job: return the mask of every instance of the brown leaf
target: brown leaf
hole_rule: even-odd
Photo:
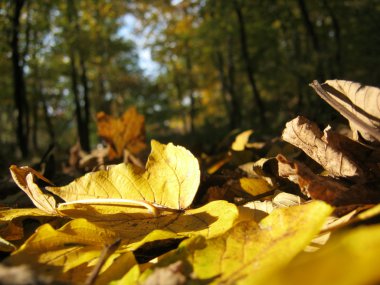
[[[342,80],[328,80],[324,83],[319,85],[318,81],[314,81],[310,85],[317,93],[317,94],[346,118],[349,120],[351,128],[354,134],[354,139],[358,141],[358,131],[364,139],[372,142],[376,140],[380,142],[380,110],[378,102],[380,99],[380,89],[375,87],[361,85],[363,84]]]
[[[332,205],[337,206],[353,204],[369,204],[376,203],[376,201],[380,201],[380,191],[377,190],[377,185],[365,184],[358,184],[352,185],[345,184],[341,181],[328,177],[316,175],[307,167],[301,163],[288,161],[284,156],[278,154],[277,159],[279,163],[279,175],[290,180],[291,181],[298,184],[302,192],[313,199],[322,200]]]
[[[144,116],[138,114],[135,107],[130,107],[119,119],[101,112],[97,114],[97,122],[98,134],[110,145],[109,158],[112,159],[119,158],[123,156],[124,149],[128,149],[129,153],[136,154],[146,148],[145,139],[145,133]]]
[[[301,116],[298,117],[287,123],[282,135],[282,138],[286,141],[300,148],[308,155],[326,169],[331,175],[360,180],[364,174],[364,172],[360,165],[351,157],[350,153],[344,150],[341,146],[340,141],[337,136],[334,136],[331,130],[327,127],[322,133],[316,124]]]
[[[179,260],[179,261],[176,262],[167,266],[168,267],[161,267],[155,268],[151,275],[144,281],[143,285],[177,285],[186,284],[187,278],[184,272],[183,266],[183,262]]]

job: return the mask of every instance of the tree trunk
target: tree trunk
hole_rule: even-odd
[[[323,0],[323,4],[328,12],[330,16],[332,21],[332,25],[334,32],[334,38],[336,43],[335,56],[335,64],[330,66],[335,66],[337,71],[337,74],[333,74],[331,78],[342,77],[344,72],[342,64],[341,56],[342,52],[340,25],[338,19],[335,14],[328,1],[324,0]]]
[[[258,109],[261,124],[265,124],[265,108],[259,91],[257,87],[256,81],[254,75],[254,69],[251,62],[246,35],[245,21],[243,15],[241,8],[237,0],[233,0],[234,8],[237,17],[238,23],[240,40],[242,59],[245,65],[246,72],[247,76],[252,92],[254,101]]]
[[[29,112],[28,103],[26,97],[26,90],[24,78],[24,73],[22,64],[23,60],[20,55],[19,48],[19,43],[20,21],[21,11],[25,3],[25,0],[14,0],[14,13],[12,19],[12,35],[11,42],[13,73],[14,95],[14,100],[17,112],[17,137],[18,145],[21,151],[22,157],[25,158],[29,155],[29,147],[28,143],[29,139]]]
[[[298,0],[298,4],[303,20],[306,29],[309,37],[311,41],[314,51],[317,57],[316,68],[316,75],[318,80],[321,81],[325,79],[322,65],[321,56],[321,49],[320,45],[319,40],[315,31],[312,23],[305,3],[304,0]]]
[[[86,151],[90,151],[89,140],[89,131],[88,127],[89,115],[88,94],[87,77],[84,62],[79,54],[79,59],[82,70],[81,80],[83,85],[84,94],[83,98],[84,110],[84,116],[83,113],[79,88],[78,77],[78,72],[76,64],[77,58],[73,43],[70,47],[69,54],[71,70],[72,90],[74,97],[75,111],[79,141],[82,149]],[[67,0],[67,14],[69,22],[75,21],[74,25],[75,27],[75,31],[78,35],[79,31],[79,26],[77,20],[77,14],[74,1],[72,0]]]
[[[89,138],[90,112],[89,93],[88,82],[86,66],[84,61],[81,55],[80,54],[81,75],[81,81],[83,88],[84,113],[83,130],[84,134],[83,136],[82,147],[86,152],[90,152],[90,143]]]

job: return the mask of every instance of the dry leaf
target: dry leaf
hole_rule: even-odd
[[[136,154],[146,148],[145,139],[145,132],[144,117],[138,113],[135,107],[130,107],[120,118],[116,118],[101,112],[97,114],[97,122],[98,134],[110,145],[109,154],[109,158],[112,159],[123,157],[124,149],[126,149],[133,154]]]
[[[308,167],[301,163],[288,161],[284,156],[278,154],[277,159],[279,163],[279,175],[299,185],[302,192],[313,199],[324,201],[332,205],[337,206],[356,204],[372,204],[380,201],[380,193],[377,189],[377,185],[371,185],[361,184],[349,185],[345,184],[341,181],[336,180],[330,177],[320,176],[313,173]]]
[[[380,89],[375,87],[361,85],[363,84],[342,80],[328,80],[321,85],[316,81],[310,84],[312,88],[316,91],[318,95],[349,120],[351,128],[354,134],[354,139],[358,140],[358,131],[364,139],[370,141],[376,141],[380,142],[380,108],[378,102],[380,99]]]
[[[331,175],[355,179],[363,178],[364,171],[356,161],[342,148],[337,140],[331,139],[331,132],[329,128],[325,129],[322,133],[316,124],[306,119],[305,117],[299,116],[286,124],[286,127],[283,132],[282,137],[284,140],[300,148],[308,155],[326,169]]]

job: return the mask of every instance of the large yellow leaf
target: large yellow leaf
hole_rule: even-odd
[[[23,223],[25,219],[32,220],[37,220],[37,222],[41,224],[43,223],[50,222],[54,219],[56,219],[56,217],[48,214],[44,211],[36,208],[22,208],[18,209],[0,209],[0,235],[7,240],[11,241],[16,240],[21,240],[24,236],[24,227]]]
[[[279,272],[262,281],[260,284],[279,284],[283,285],[292,284],[303,284],[318,285],[327,284],[342,285],[379,284],[380,278],[380,272],[378,266],[380,262],[380,225],[373,226],[364,226],[347,232],[343,232],[331,240],[325,247],[314,253],[301,256],[293,261]]]
[[[149,208],[149,202],[159,207],[165,207],[173,209],[186,209],[192,202],[200,182],[200,173],[197,159],[187,150],[180,146],[174,146],[173,144],[163,145],[153,139],[152,144],[152,151],[148,159],[145,170],[131,164],[120,164],[105,170],[89,173],[66,186],[60,187],[47,187],[48,190],[59,196],[67,202],[72,202],[81,203],[77,200],[100,199],[109,199],[113,198],[130,200],[143,202],[140,206]],[[122,204],[123,200],[114,202]],[[91,201],[95,204],[100,202]]]
[[[6,264],[17,265],[26,263],[34,268],[38,273],[46,275],[52,275],[55,280],[77,283],[83,283],[95,265],[97,260],[101,253],[103,247],[114,242],[119,236],[112,231],[102,228],[96,226],[83,219],[76,219],[57,230],[53,229],[48,223],[42,226],[16,251],[6,260]]]
[[[192,241],[185,241],[183,245],[158,263],[158,267],[172,263],[179,259],[186,259],[188,264],[192,266],[193,275],[203,280],[212,280],[216,284],[254,284],[285,265],[308,244],[315,234],[319,232],[326,218],[331,213],[332,208],[323,202],[315,201],[308,204],[275,210],[258,224],[251,221],[240,223],[225,234],[217,238],[206,240],[197,238]],[[142,280],[149,275],[150,269],[143,275]]]
[[[195,209],[190,209],[183,212],[175,213],[153,217],[146,216],[142,218],[140,215],[132,218],[130,213],[126,217],[121,214],[107,217],[107,215],[91,213],[89,217],[94,224],[98,226],[112,231],[118,234],[122,239],[122,243],[133,249],[137,248],[146,242],[165,239],[196,235],[202,235],[208,238],[215,237],[224,233],[232,227],[238,217],[238,210],[235,205],[222,200],[209,203],[202,207]],[[89,212],[88,207],[76,213],[71,208],[68,213],[64,211],[62,212],[71,216],[82,216]]]

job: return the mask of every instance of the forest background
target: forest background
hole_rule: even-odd
[[[53,144],[65,155],[78,140],[83,150],[88,151],[101,142],[97,135],[95,120],[96,114],[99,110],[119,117],[129,106],[135,106],[145,117],[147,137],[169,141],[208,151],[231,130],[253,128],[259,135],[278,136],[285,122],[298,115],[304,115],[323,124],[339,121],[339,115],[317,96],[308,85],[314,79],[322,81],[335,78],[360,82],[367,85],[380,86],[380,0],[325,0],[317,1],[295,0],[256,1],[240,0],[163,0],[149,1],[65,0],[57,1],[5,0],[0,2],[0,165],[4,169],[16,159],[29,159],[40,156]],[[154,67],[149,73],[141,63],[142,43],[145,53],[150,52]]]

